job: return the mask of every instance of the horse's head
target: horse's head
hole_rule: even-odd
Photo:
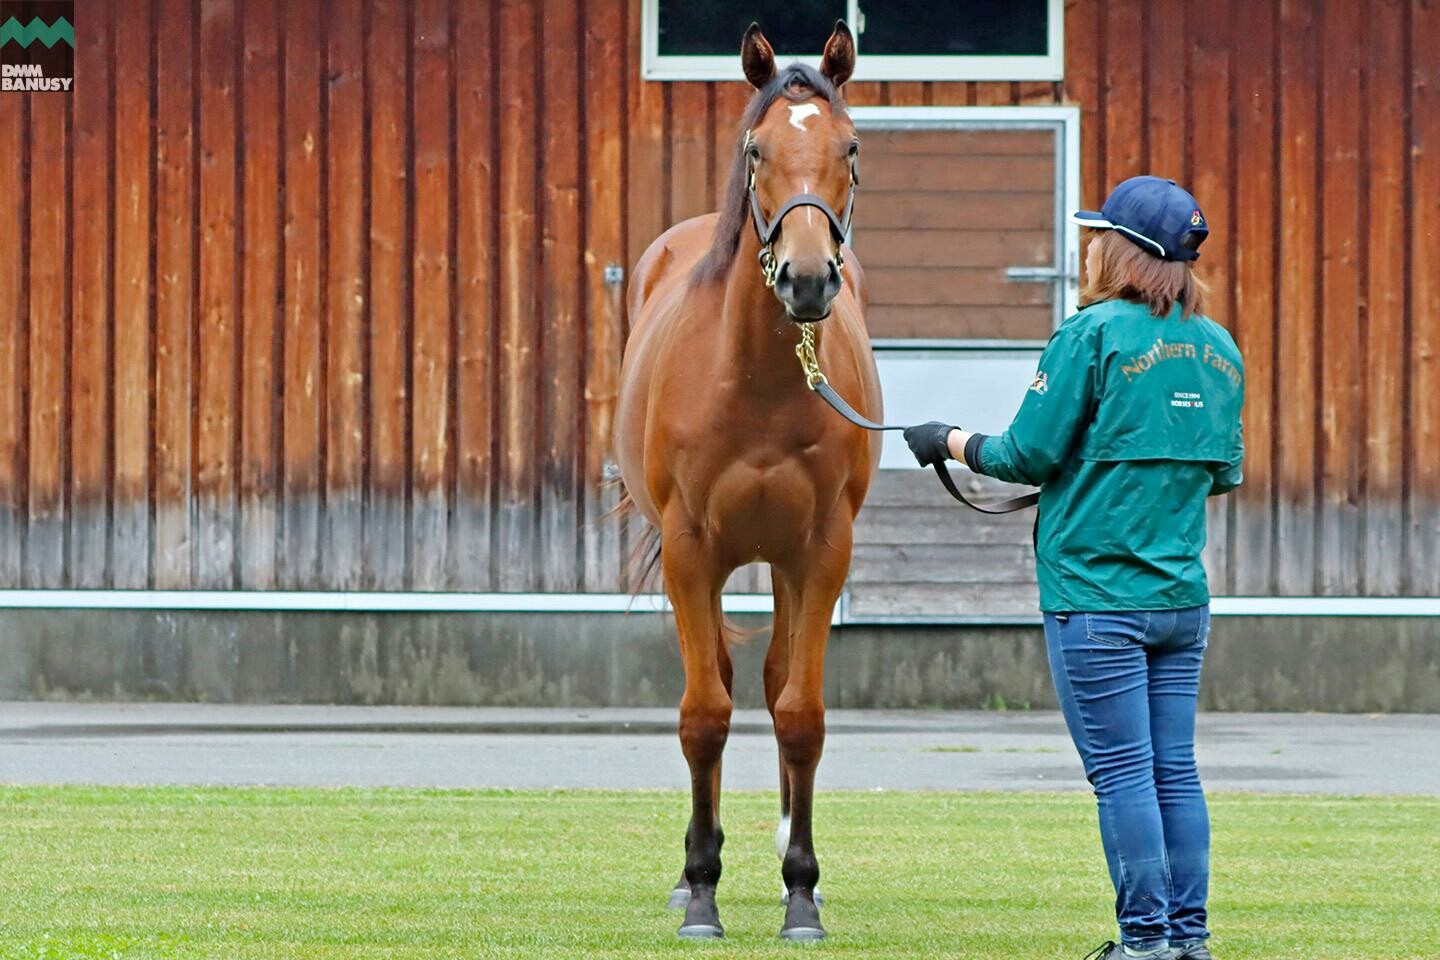
[[[842,247],[857,178],[856,161],[859,146],[855,128],[839,96],[812,83],[813,71],[792,66],[777,76],[774,52],[758,26],[752,23],[742,42],[742,60],[747,80],[762,91],[777,81],[784,86],[766,111],[751,125],[742,143],[748,172],[751,212],[762,246],[762,267],[792,320],[805,322],[824,319],[841,287]],[[856,56],[853,35],[841,20],[825,45],[820,76],[836,89],[852,74]]]

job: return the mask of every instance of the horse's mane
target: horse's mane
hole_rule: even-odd
[[[700,283],[725,277],[738,248],[741,233],[750,215],[747,186],[747,162],[739,148],[740,140],[744,133],[756,126],[779,97],[797,101],[817,96],[828,102],[833,110],[845,110],[845,103],[837,89],[829,80],[812,67],[796,62],[779,71],[766,86],[756,91],[746,108],[737,131],[735,153],[710,247],[693,269],[692,278]]]

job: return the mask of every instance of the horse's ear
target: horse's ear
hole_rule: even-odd
[[[838,21],[832,34],[826,43],[820,72],[838,88],[850,78],[854,69],[856,57],[856,51],[853,34],[843,19]]]
[[[752,21],[744,36],[741,50],[744,73],[749,82],[756,88],[762,88],[772,80],[776,73],[774,50],[763,34],[758,24]]]

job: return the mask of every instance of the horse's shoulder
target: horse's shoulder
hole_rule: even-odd
[[[651,299],[657,288],[668,279],[688,272],[708,248],[718,214],[711,213],[683,220],[671,227],[653,241],[637,263],[631,280],[630,297],[632,309],[636,310]]]

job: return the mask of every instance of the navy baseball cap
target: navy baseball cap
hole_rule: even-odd
[[[1190,261],[1199,257],[1198,248],[1208,235],[1208,225],[1194,197],[1173,180],[1152,176],[1136,176],[1116,185],[1099,212],[1077,211],[1069,217],[1071,221],[1086,227],[1116,230],[1146,251],[1167,260]]]

